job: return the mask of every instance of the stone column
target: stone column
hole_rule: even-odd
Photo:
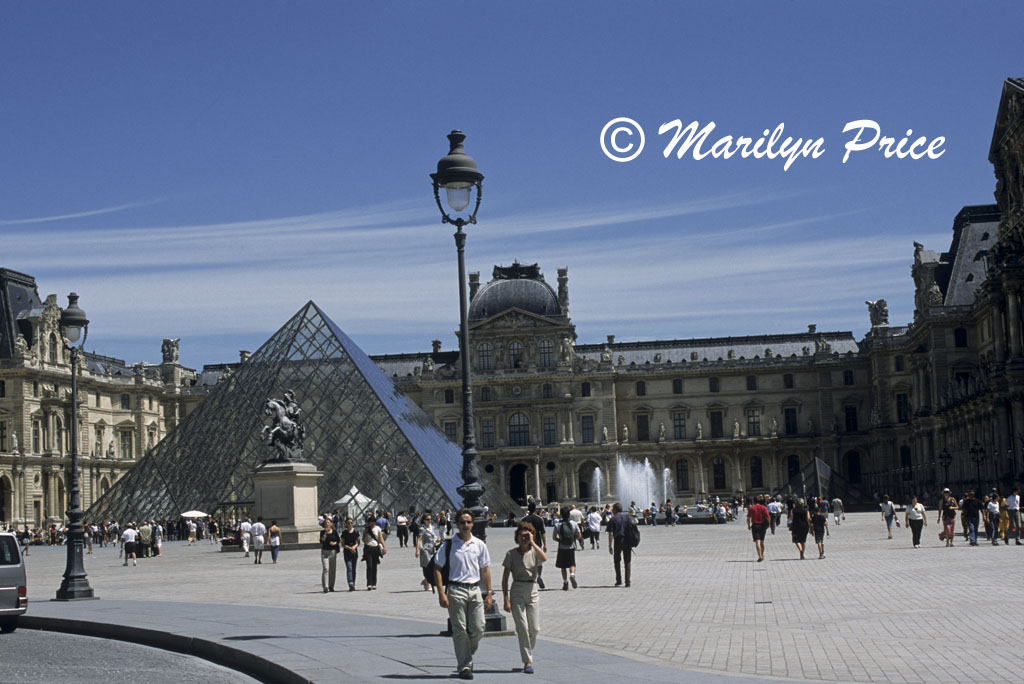
[[[1006,323],[1009,328],[1009,339],[1010,343],[1009,358],[1015,358],[1021,355],[1020,315],[1020,311],[1018,303],[1018,293],[1015,287],[1006,292],[1007,310],[1007,319]]]
[[[539,457],[534,460],[535,498],[536,500],[541,501],[540,464],[540,461]]]
[[[1002,362],[1006,359],[1005,335],[1003,323],[1002,303],[994,300],[993,304],[992,327],[993,333],[995,360],[997,362]]]
[[[508,493],[507,478],[507,464],[503,463],[498,463],[499,476],[500,486],[503,492]]]

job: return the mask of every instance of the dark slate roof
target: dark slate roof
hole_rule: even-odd
[[[0,267],[0,358],[12,358],[14,350],[14,342],[19,333],[24,335],[30,346],[34,342],[31,338],[31,326],[26,322],[18,323],[27,317],[28,312],[37,309],[41,312],[43,303],[38,294],[36,283],[33,276]]]
[[[495,266],[493,279],[481,288],[471,300],[469,308],[469,320],[473,321],[482,320],[513,308],[548,317],[563,317],[564,313],[552,288],[545,282],[536,265],[524,266],[516,263],[509,267]]]

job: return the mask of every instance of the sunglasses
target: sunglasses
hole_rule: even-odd
[[[467,521],[461,520],[457,522],[460,525],[467,525],[471,526],[473,523],[473,521]]]

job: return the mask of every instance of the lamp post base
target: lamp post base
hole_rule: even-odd
[[[97,600],[99,597],[95,596],[92,587],[83,579],[80,581],[74,581],[66,582],[59,588],[53,601]]]

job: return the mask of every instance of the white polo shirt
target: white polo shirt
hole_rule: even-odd
[[[1012,494],[1006,497],[1007,510],[1020,510],[1020,496]]]
[[[469,541],[465,541],[459,536],[454,536],[451,541],[451,565],[449,569],[449,581],[470,584],[478,583],[481,578],[481,569],[490,565],[490,557],[486,543],[472,535]],[[435,558],[435,563],[438,568],[444,567],[446,563],[445,544],[438,543]]]

